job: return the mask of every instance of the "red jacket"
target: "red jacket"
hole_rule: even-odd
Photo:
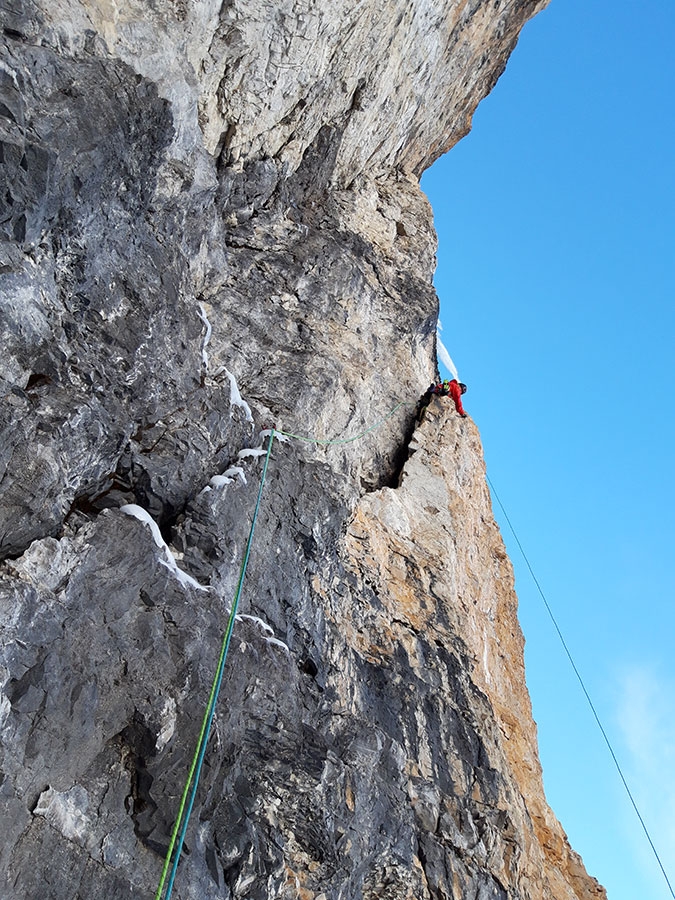
[[[455,404],[456,410],[460,415],[465,416],[466,414],[463,408],[461,400],[462,393],[458,381],[454,379],[449,382],[449,392]]]

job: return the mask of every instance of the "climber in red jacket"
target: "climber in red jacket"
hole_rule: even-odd
[[[461,395],[466,392],[468,386],[453,379],[452,381],[446,380],[432,384],[421,398],[418,411],[418,422],[423,420],[425,411],[433,395],[444,396],[450,395],[454,402],[457,412],[463,417],[467,415],[463,408],[461,400]]]
[[[448,392],[454,401],[456,410],[462,417],[466,417],[466,413],[463,408],[461,400],[461,395],[465,393],[467,389],[466,385],[454,379],[449,382]]]

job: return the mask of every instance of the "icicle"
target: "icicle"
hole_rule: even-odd
[[[253,425],[253,419],[250,407],[242,398],[234,375],[229,370],[225,369],[224,370],[230,381],[231,394],[230,397],[230,406],[239,406],[244,411],[246,419]]]
[[[440,334],[437,333],[437,349],[438,357],[441,362],[451,373],[454,379],[459,380],[457,369],[440,337]]]

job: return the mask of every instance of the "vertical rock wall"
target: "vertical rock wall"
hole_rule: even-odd
[[[174,897],[318,900],[397,898],[588,898],[604,893],[587,876],[543,798],[509,567],[489,510],[476,429],[437,407],[413,436],[416,400],[434,375],[437,301],[432,285],[435,243],[430,209],[418,186],[419,173],[466,132],[475,106],[495,83],[526,19],[545,4],[539,0],[346,2],[141,2],[4,0],[0,65],[0,392],[0,623],[0,795],[3,812],[0,897],[56,899],[152,897],[211,682],[260,479],[260,431],[273,426],[322,438],[359,433],[405,401],[378,429],[352,443],[327,448],[299,442],[276,443],[220,703]]]

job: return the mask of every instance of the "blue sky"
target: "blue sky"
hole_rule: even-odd
[[[475,115],[472,133],[425,174],[422,183],[433,204],[440,245],[436,286],[441,299],[443,339],[469,389],[464,400],[482,434],[489,474],[508,512],[582,674],[675,888],[675,451],[675,4],[670,0],[555,0],[527,26],[502,78]],[[526,660],[548,799],[590,872],[607,888],[609,900],[666,900],[671,897],[569,664],[506,524],[496,509],[516,572],[521,620],[527,641]]]

